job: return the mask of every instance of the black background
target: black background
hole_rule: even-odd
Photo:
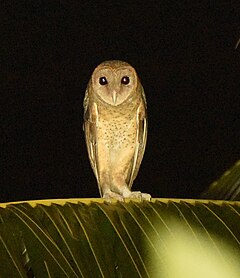
[[[147,97],[149,118],[149,134],[145,156],[138,176],[134,184],[134,189],[149,193],[156,197],[197,198],[201,192],[239,158],[240,149],[239,138],[240,134],[239,105],[239,49],[234,49],[239,37],[239,2],[225,1],[158,1],[145,3],[96,1],[4,1],[0,11],[1,30],[0,35],[1,70],[1,159],[3,163],[0,190],[0,202],[19,200],[52,198],[99,197],[97,185],[88,160],[82,127],[83,110],[82,104],[87,83],[95,66],[105,60],[112,59],[125,60],[135,67],[142,82]]]

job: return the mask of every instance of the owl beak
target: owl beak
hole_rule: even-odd
[[[116,104],[117,98],[117,92],[114,90],[112,94],[112,99],[114,104]]]

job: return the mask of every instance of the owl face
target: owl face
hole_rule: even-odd
[[[135,93],[136,93],[136,89],[138,80],[136,73],[133,67],[128,64],[124,62],[116,61],[108,61],[110,62],[105,62],[99,65],[94,71],[92,75],[92,89],[98,96],[101,99],[105,102],[113,106],[118,106]]]

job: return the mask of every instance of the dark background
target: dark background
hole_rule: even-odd
[[[155,197],[197,198],[204,189],[240,158],[239,79],[239,49],[234,48],[240,36],[239,3],[230,1],[157,1],[153,3],[140,1],[137,6],[133,2],[53,1],[35,0],[31,1],[4,1],[0,11],[1,95],[1,160],[3,163],[0,190],[0,202],[19,200],[51,198],[92,197],[99,197],[97,185],[88,160],[82,127],[83,110],[82,105],[86,86],[93,70],[100,62],[110,59],[126,60],[136,68],[145,90],[148,104],[149,122],[149,134],[145,156],[138,176],[134,184],[134,189],[150,193]]]

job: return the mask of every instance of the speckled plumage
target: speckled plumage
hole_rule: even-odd
[[[136,177],[142,160],[146,143],[147,127],[146,101],[142,86],[133,67],[125,62],[115,60],[103,62],[95,69],[88,84],[84,101],[84,127],[86,140],[90,162],[97,180],[101,196],[108,198],[116,198],[119,200],[126,198],[137,198],[150,199],[150,195],[139,192],[131,192],[131,188],[133,181]],[[100,84],[103,77],[106,84]]]

